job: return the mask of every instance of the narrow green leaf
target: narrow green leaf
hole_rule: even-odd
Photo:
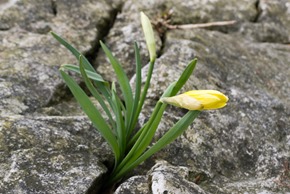
[[[118,165],[117,171],[121,169],[127,167],[125,166],[133,162],[140,156],[150,143],[155,133],[164,111],[166,106],[157,106],[159,102],[158,102],[156,106],[157,110],[157,113],[153,113],[150,118],[145,128],[142,129],[142,133],[137,133],[139,136],[137,140],[127,156],[126,157],[123,163],[121,163],[119,167]],[[166,91],[162,97],[175,95],[182,87],[184,85],[191,75],[195,67],[196,63],[196,59],[192,60],[183,72],[177,82],[174,83],[169,86],[170,90],[166,90]],[[137,139],[134,136],[133,139]],[[156,110],[155,108],[154,111]],[[130,146],[130,141],[129,144]]]
[[[140,99],[137,110],[136,114],[139,115],[141,111],[147,94],[148,88],[149,88],[152,75],[154,67],[155,60],[151,61],[150,60],[149,68],[147,74],[147,76]]]
[[[71,45],[64,39],[60,37],[60,36],[53,32],[51,32],[52,36],[64,46],[77,58],[78,61],[79,59],[79,55],[80,57],[81,53]],[[107,85],[109,84],[101,84],[98,82],[96,82],[94,83],[104,96],[109,102],[111,97],[110,90],[109,92]],[[92,72],[96,72],[94,68],[86,58],[84,56],[84,68]]]
[[[109,144],[111,146],[114,153],[117,161],[119,160],[120,154],[118,148],[117,140],[116,139],[111,130],[104,119],[94,105],[90,100],[88,97],[75,81],[67,74],[62,70],[60,69],[61,76],[62,76],[65,82],[70,89],[76,99],[93,124]]]
[[[136,143],[137,140],[141,134],[145,127],[145,125],[148,125],[149,121],[148,121],[130,140],[128,146],[128,147],[132,147],[132,145]],[[163,97],[167,97],[171,95],[173,89],[176,83],[177,82],[172,82],[174,83],[171,83],[167,89],[166,89],[161,98]],[[150,118],[153,117],[154,111],[159,109],[159,106],[157,106],[157,103],[153,111],[153,112],[150,117]]]
[[[115,123],[112,117],[111,113],[109,109],[105,103],[103,99],[99,93],[95,88],[89,79],[88,75],[86,73],[88,72],[84,69],[83,65],[84,59],[85,58],[81,55],[80,54],[79,61],[80,66],[78,67],[84,81],[87,87],[91,93],[96,99],[100,104],[103,109],[106,113],[108,117],[112,127],[115,127]]]
[[[184,117],[178,121],[168,132],[164,134],[161,139],[159,139],[156,143],[137,159],[135,161],[127,163],[121,170],[116,173],[110,181],[110,183],[117,181],[122,177],[128,172],[137,166],[151,156],[160,150],[173,141],[187,129],[188,127],[198,115],[201,111],[189,111],[186,115],[182,116]]]
[[[142,153],[150,143],[155,132],[157,128],[163,113],[167,105],[160,102],[158,102],[155,107],[153,112],[149,120],[144,126],[140,135],[135,143],[120,165],[117,166],[116,171],[117,172],[130,162],[128,161],[133,161],[141,155]],[[176,83],[174,82],[166,89],[163,95],[163,97],[167,96],[171,94],[172,90]]]
[[[79,60],[79,56],[82,54],[70,44],[64,39],[60,37],[60,36],[53,32],[51,32],[52,36],[59,42],[64,46],[75,56],[77,60]],[[84,62],[84,66],[86,70],[91,70],[89,71],[95,72],[95,70],[88,60],[85,58]]]
[[[136,77],[135,84],[135,95],[134,100],[132,117],[130,120],[130,124],[129,129],[127,135],[127,141],[130,137],[131,139],[131,134],[135,127],[138,120],[139,114],[137,114],[138,110],[138,106],[141,92],[141,83],[142,79],[141,74],[141,69],[142,67],[140,53],[139,48],[136,42],[134,44],[135,53],[136,69],[136,74],[135,79]]]
[[[140,138],[141,142],[138,142],[139,139],[137,140],[138,144],[133,156],[130,160],[129,162],[137,159],[138,158],[134,156],[138,156],[138,157],[145,151],[147,147],[151,142],[157,129],[163,115],[163,111],[164,112],[167,105],[160,102],[159,102],[156,104],[160,103],[160,107],[156,115],[155,114],[152,120],[148,125],[148,129],[146,134],[145,132],[143,139],[141,134]]]
[[[125,130],[125,126],[122,114],[122,104],[119,98],[116,94],[116,91],[114,83],[112,83],[112,94],[113,112],[115,113],[116,127],[117,140],[118,142],[120,154],[120,160],[122,159],[125,151],[126,143],[125,137],[126,133]],[[119,161],[118,160],[116,164],[115,162],[115,168],[121,162]]]
[[[130,121],[133,110],[132,111],[133,106],[132,104],[133,100],[133,96],[131,87],[129,81],[129,80],[123,69],[117,60],[112,54],[105,44],[100,41],[101,46],[105,53],[108,58],[109,58],[110,62],[112,65],[117,77],[124,99],[126,108],[125,123],[126,128],[127,130],[130,124]]]
[[[157,152],[173,141],[178,137],[187,129],[189,125],[193,123],[194,119],[200,114],[200,111],[196,111],[190,111],[186,114],[167,132],[150,148],[148,149],[147,154],[145,151],[144,155],[153,154]]]
[[[85,70],[86,74],[90,79],[100,82],[105,82],[100,74],[97,73],[89,70]],[[71,71],[81,74],[80,69],[80,67],[76,65],[68,64],[65,64],[61,65],[61,67],[70,71]],[[83,65],[85,62],[85,60],[83,56],[82,59],[83,57],[82,61]]]
[[[170,96],[172,96],[176,95],[183,86],[187,81],[192,74],[197,62],[197,59],[196,58],[190,62],[181,75],[174,88]]]

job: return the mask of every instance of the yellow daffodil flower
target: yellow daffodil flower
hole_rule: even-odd
[[[145,37],[146,42],[150,57],[150,61],[154,61],[156,58],[156,49],[154,35],[152,26],[150,21],[148,17],[142,12],[141,13],[141,22],[143,30]]]
[[[179,107],[184,108],[190,110],[209,110],[222,108],[227,105],[226,104],[229,98],[222,93],[218,91],[214,90],[192,90],[176,96],[170,97],[165,97],[161,98],[161,102],[170,104]]]

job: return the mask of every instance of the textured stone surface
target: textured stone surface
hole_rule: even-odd
[[[152,168],[148,173],[152,183],[151,185],[152,193],[169,193],[167,194],[181,193],[188,194],[192,193],[201,194],[205,194],[205,192],[198,186],[192,182],[185,180],[189,176],[189,172],[187,168],[183,167],[177,167],[168,165],[166,162],[156,162],[158,163],[154,166]]]
[[[250,40],[262,42],[269,42],[290,43],[290,37],[289,33],[290,29],[289,22],[290,24],[290,1],[288,0],[275,1],[259,0],[257,6],[258,13],[255,20],[251,23],[246,22],[242,24],[239,31],[243,36],[247,36]]]
[[[155,165],[148,171],[147,175],[141,176],[134,176],[127,180],[119,186],[115,193],[116,194],[147,193],[162,194],[164,193],[173,194],[179,193],[188,194],[196,193],[194,194],[206,194],[199,186],[192,182],[187,180],[190,175],[188,168],[180,166],[173,166],[164,161],[157,161],[156,165]],[[143,183],[147,181],[147,185]]]
[[[0,164],[0,192],[3,193],[60,193],[84,193],[96,177],[100,176],[106,172],[106,167],[101,163],[110,158],[110,152],[108,146],[103,141],[100,136],[91,126],[85,117],[38,117],[30,118],[19,116],[12,117],[6,118],[1,118],[0,129],[0,149],[1,155]]]
[[[1,89],[0,91],[1,101],[0,105],[1,109],[1,115],[22,114],[35,111],[37,108],[45,106],[54,98],[54,95],[60,88],[61,81],[58,72],[59,63],[61,61],[61,55],[67,60],[73,60],[73,57],[68,57],[68,53],[64,52],[62,48],[58,47],[56,43],[47,35],[34,34],[17,28],[7,31],[0,32],[0,39],[1,43],[0,50],[0,70],[1,83],[0,81]]]
[[[150,182],[146,176],[135,176],[131,177],[119,186],[114,193],[117,194],[133,194],[137,193],[142,194],[146,194],[151,193],[151,189],[149,187]]]
[[[153,22],[172,9],[171,24],[176,25],[219,21],[224,20],[237,20],[236,24],[228,26],[183,30],[169,30],[162,34],[156,34],[158,54],[147,102],[140,119],[140,125],[147,120],[155,103],[169,83],[177,79],[190,60],[198,56],[198,62],[195,72],[183,90],[200,89],[217,89],[227,94],[230,99],[227,107],[221,110],[203,112],[181,137],[151,158],[143,165],[132,172],[132,176],[118,187],[115,193],[232,193],[288,193],[290,187],[289,162],[290,122],[289,85],[290,81],[289,12],[289,0],[274,1],[258,0],[229,1],[223,0],[156,1],[88,0],[59,1],[21,0],[0,1],[0,148],[1,158],[0,193],[84,193],[96,177],[98,178],[107,171],[103,163],[113,162],[112,154],[108,146],[88,122],[61,79],[58,72],[59,65],[63,63],[77,63],[71,54],[47,33],[52,30],[58,33],[87,55],[104,77],[114,81],[112,70],[98,44],[99,39],[103,39],[123,65],[130,77],[134,75],[134,60],[133,43],[137,40],[141,48],[144,76],[147,70],[148,55],[139,22],[139,11],[144,11]],[[163,120],[155,136],[155,140],[161,137],[186,111],[168,106]],[[167,162],[154,162],[163,160]]]
[[[289,46],[266,43],[252,43],[244,39],[236,39],[218,32],[207,32],[203,30],[193,30],[191,31],[175,31],[168,34],[163,56],[168,56],[166,62],[171,60],[173,64],[183,64],[183,61],[179,62],[179,57],[188,61],[192,56],[198,56],[199,60],[194,76],[185,87],[186,90],[197,88],[202,89],[217,89],[225,92],[231,98],[227,108],[217,111],[204,112],[196,121],[191,128],[186,131],[183,136],[155,156],[157,158],[165,158],[176,165],[190,166],[194,169],[202,170],[205,174],[209,174],[211,182],[204,185],[205,191],[214,192],[217,188],[224,193],[239,193],[240,191],[259,192],[266,190],[279,193],[288,189],[277,184],[273,181],[278,177],[285,161],[289,160],[288,136],[289,132],[289,103],[286,99],[289,94],[289,56]],[[153,78],[151,94],[153,100],[163,89],[161,83],[165,83],[171,79],[176,79],[179,68],[164,63],[162,56],[157,62],[155,74]],[[160,128],[156,138],[160,137],[182,114],[175,108],[169,108],[163,123]],[[248,184],[236,183],[248,179]],[[176,49],[177,42],[182,49]],[[166,75],[160,74],[166,69]],[[253,176],[257,180],[252,180]]]
[[[77,63],[71,54],[62,47],[47,33],[51,30],[60,34],[74,45],[79,45],[77,48],[82,52],[90,54],[95,51],[96,39],[100,39],[104,34],[112,21],[118,5],[117,1],[111,5],[104,1],[74,1],[69,3],[65,1],[55,1],[19,0],[0,12],[0,25],[10,26],[3,31],[0,31],[0,76],[1,80],[0,84],[1,108],[1,114],[24,114],[46,106],[54,102],[59,96],[64,95],[63,84],[59,77],[58,70],[60,64],[67,63]],[[46,29],[37,29],[42,27]]]
[[[134,41],[138,42],[141,49],[141,58],[144,66],[148,61],[148,53],[145,49],[145,44],[139,20],[139,12],[143,11],[150,17],[152,21],[156,21],[162,15],[172,9],[174,16],[172,19],[172,24],[179,24],[198,23],[225,20],[232,20],[251,21],[256,16],[257,12],[255,8],[255,0],[247,0],[238,2],[236,1],[228,1],[224,0],[218,1],[200,1],[196,0],[186,1],[178,1],[166,0],[156,1],[146,0],[144,1],[125,1],[122,11],[117,17],[113,27],[111,28],[109,33],[105,40],[107,44],[126,70],[129,75],[131,76],[135,69],[135,62],[133,45]],[[111,66],[106,59],[104,53],[100,52],[97,57],[98,71],[103,74],[105,74],[106,79],[111,80],[115,80],[113,70]],[[161,42],[160,38],[156,37],[157,45],[157,52],[161,53]],[[224,7],[226,9],[221,11],[220,7]]]
[[[84,193],[91,184],[95,178],[99,177],[107,171],[103,162],[112,160],[111,152],[107,145],[87,120],[65,86],[59,75],[58,69],[62,63],[74,63],[78,61],[48,33],[53,30],[65,38],[88,56],[96,52],[97,39],[102,37],[110,26],[120,5],[120,1],[50,1],[28,0],[11,0],[9,1],[0,1],[0,116],[0,140],[1,164],[0,193]]]
[[[140,49],[142,64],[144,65],[148,62],[149,54],[146,48],[146,44],[144,39],[140,21],[139,20],[140,16],[139,13],[141,9],[134,6],[127,8],[128,5],[136,5],[131,2],[127,1],[123,7],[123,11],[116,17],[116,20],[105,39],[105,42],[112,52],[122,65],[130,77],[134,75],[135,69],[135,61],[134,42],[137,42]],[[102,74],[104,74],[104,78],[111,81],[116,80],[114,71],[108,60],[102,51],[98,53],[96,61],[98,68],[97,70]],[[155,38],[157,42],[157,52],[159,52],[161,48],[161,40],[157,35]]]

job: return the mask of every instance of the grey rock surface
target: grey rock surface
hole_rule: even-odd
[[[0,193],[14,194],[27,193],[84,193],[88,188],[96,177],[103,175],[107,170],[102,162],[110,158],[110,151],[106,154],[104,150],[109,150],[108,146],[103,141],[100,136],[91,126],[85,117],[39,117],[29,118],[21,116],[11,116],[5,118],[1,117],[0,128],[1,157],[0,162],[1,166],[0,171]]]
[[[134,75],[135,69],[135,62],[134,41],[139,45],[142,63],[144,65],[149,62],[149,54],[146,48],[146,44],[144,38],[141,26],[139,12],[145,8],[140,5],[133,3],[130,1],[126,1],[123,6],[122,13],[118,14],[114,23],[108,34],[105,39],[105,43],[110,49],[116,58],[117,58],[124,68],[127,74],[131,77]],[[95,62],[99,68],[97,70],[102,74],[103,74],[105,79],[111,81],[116,81],[115,73],[107,58],[104,53],[105,52],[99,51]],[[161,41],[159,36],[155,36],[156,41],[157,45],[157,52],[160,52],[161,46]]]
[[[290,42],[289,27],[290,19],[289,15],[290,15],[289,0],[274,1],[260,0],[257,3],[257,9],[258,13],[255,18],[251,23],[246,22],[242,24],[239,30],[239,33],[251,40],[255,41],[264,42],[271,42],[288,43]]]
[[[215,89],[226,92],[230,99],[227,108],[217,111],[203,112],[193,125],[175,143],[170,145],[156,155],[157,159],[163,158],[175,165],[191,166],[193,173],[197,169],[206,174],[210,175],[202,188],[206,191],[214,193],[218,188],[220,193],[238,193],[242,192],[257,193],[267,190],[274,193],[286,192],[288,188],[275,183],[283,169],[283,163],[289,161],[289,102],[286,98],[289,94],[289,55],[289,46],[269,43],[252,43],[245,39],[239,39],[217,32],[207,32],[201,29],[188,31],[174,31],[167,34],[167,40],[164,50],[164,54],[172,63],[166,64],[162,57],[158,59],[150,93],[153,100],[163,89],[161,83],[167,83],[172,79],[177,79],[179,69],[170,64],[185,64],[178,59],[182,54],[182,59],[190,60],[191,56],[184,53],[190,53],[198,57],[199,61],[194,74],[194,78],[187,83],[185,90],[197,88],[202,89]],[[183,114],[177,109],[172,107],[168,111],[156,135],[156,139],[160,138],[165,131]],[[180,48],[187,49],[176,49],[177,41]],[[166,69],[166,75],[160,74]]]
[[[204,111],[181,137],[155,155],[131,173],[131,177],[126,180],[116,189],[115,193],[226,193],[269,193],[274,194],[290,192],[290,172],[289,168],[290,154],[290,104],[289,100],[290,76],[290,0],[273,1],[259,0],[202,0],[177,1],[167,0],[156,1],[88,0],[59,1],[17,0],[0,0],[0,160],[0,193],[84,193],[94,180],[106,172],[105,164],[114,160],[108,146],[86,118],[59,76],[58,69],[61,64],[78,62],[70,53],[48,34],[51,30],[61,35],[87,56],[101,74],[110,81],[115,80],[114,75],[103,52],[99,48],[99,40],[103,39],[122,64],[134,83],[134,54],[133,45],[136,40],[141,48],[143,67],[142,72],[145,76],[147,70],[148,54],[139,22],[139,12],[143,11],[155,22],[172,10],[171,25],[178,25],[230,20],[237,20],[235,25],[182,30],[165,29],[164,33],[156,33],[158,55],[146,104],[139,121],[141,125],[147,120],[157,100],[169,84],[177,79],[190,60],[197,56],[198,62],[195,72],[182,91],[197,89],[217,89],[228,95],[230,100],[226,108],[216,111]],[[169,106],[153,140],[158,140],[186,111]]]
[[[146,176],[133,176],[128,179],[119,186],[118,187],[114,193],[115,194],[120,194],[124,193],[131,194],[137,193],[142,194],[146,194],[151,193],[151,189],[149,188],[150,182]]]
[[[206,194],[197,184],[187,180],[190,175],[188,168],[180,166],[174,166],[170,165],[165,161],[157,161],[155,165],[148,171],[147,175],[139,176],[134,176],[130,178],[120,185],[114,194],[125,193],[129,194],[134,193],[142,193],[146,194],[148,193],[161,194],[165,193],[172,194],[180,193],[187,194],[197,193],[195,194]]]
[[[102,38],[111,24],[120,4],[120,1],[48,1],[26,0],[0,1],[0,115],[1,120],[0,129],[1,174],[0,183],[0,193],[85,193],[94,180],[104,174],[107,170],[103,162],[112,160],[111,151],[99,134],[93,129],[65,86],[59,75],[58,69],[62,63],[77,63],[73,56],[56,42],[49,33],[51,30],[60,34],[88,56],[96,52],[97,39]]]

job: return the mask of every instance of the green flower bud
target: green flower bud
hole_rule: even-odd
[[[150,61],[154,61],[156,58],[156,46],[154,36],[153,29],[150,21],[148,17],[142,12],[140,13],[141,17],[141,22],[145,38],[150,57]]]

